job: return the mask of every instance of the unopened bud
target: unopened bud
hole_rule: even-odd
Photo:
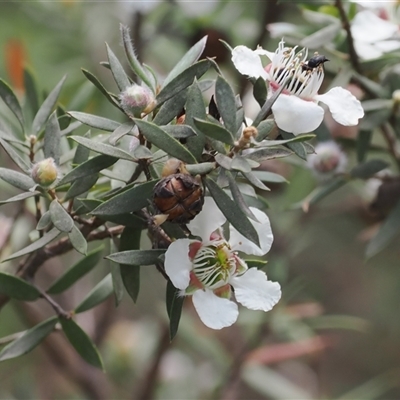
[[[315,175],[321,179],[326,179],[336,174],[344,172],[347,164],[347,158],[340,148],[335,142],[331,141],[327,141],[318,144],[315,148],[315,154],[308,155],[308,164],[315,174]]]
[[[131,116],[140,116],[141,113],[148,113],[152,111],[156,105],[155,99],[153,94],[149,88],[140,86],[136,84],[133,84],[125,89],[119,96],[121,106],[126,113]]]
[[[58,169],[54,159],[50,157],[35,164],[32,169],[31,172],[32,179],[39,185],[44,187],[48,187],[55,182],[58,177]]]
[[[181,173],[185,173],[187,174],[188,172],[183,162],[175,158],[171,158],[166,161],[166,162],[163,167],[162,172],[162,177],[166,177],[170,175]]]

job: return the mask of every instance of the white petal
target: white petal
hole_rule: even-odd
[[[231,279],[230,284],[235,288],[235,296],[238,302],[239,302],[244,306],[250,309],[267,311],[271,310],[276,303],[281,299],[281,291],[279,283],[275,282],[269,281],[265,273],[255,268],[251,268],[242,275]]]
[[[260,57],[255,52],[245,46],[238,46],[233,49],[232,54],[232,61],[237,70],[242,74],[251,77],[257,78],[261,76],[265,79],[267,79],[268,75],[264,69]]]
[[[382,52],[386,53],[394,51],[399,49],[400,47],[400,40],[398,39],[396,40],[388,40],[382,41],[375,43],[376,48],[380,49]]]
[[[298,26],[290,23],[282,22],[278,22],[276,23],[272,23],[267,25],[267,29],[269,32],[271,37],[274,38],[279,38],[288,35],[292,34],[296,34],[298,29]]]
[[[342,125],[347,126],[353,126],[358,124],[358,120],[364,116],[364,111],[359,100],[347,90],[340,87],[335,87],[324,94],[315,96],[315,99],[321,101],[328,106],[333,118]]]
[[[276,124],[283,130],[295,134],[305,133],[314,131],[322,122],[324,115],[324,109],[313,102],[301,99],[296,96],[292,95],[281,94],[275,102],[272,107],[273,112]]]
[[[379,41],[391,38],[398,30],[398,26],[395,24],[380,18],[373,12],[369,10],[365,10],[356,14],[351,24],[351,30],[354,40],[357,41],[371,43],[375,43]]]
[[[209,197],[205,197],[205,199],[202,211],[188,224],[188,228],[193,235],[201,237],[203,240],[203,242],[208,242],[212,233],[223,225],[226,221],[225,217],[220,210],[213,199],[214,198]]]
[[[380,49],[375,46],[375,44],[367,43],[359,41],[355,41],[354,44],[355,49],[358,56],[362,58],[364,60],[369,60],[377,58],[379,58],[383,53]]]
[[[197,290],[193,295],[193,304],[202,322],[208,327],[214,329],[221,329],[232,325],[237,320],[238,314],[238,308],[237,304],[225,298],[218,297],[211,291],[206,289],[205,291],[201,290]]]
[[[189,284],[190,278],[190,272],[192,269],[192,263],[189,257],[189,246],[192,241],[188,239],[178,239],[169,246],[165,254],[165,271],[171,280],[174,286],[179,289],[183,290],[187,288]]]
[[[234,227],[230,226],[230,236],[229,243],[231,244],[232,250],[236,251],[240,251],[250,255],[254,255],[261,256],[265,254],[270,250],[273,240],[273,236],[268,216],[262,211],[252,207],[250,209],[258,220],[260,222],[256,222],[250,218],[251,225],[252,224],[257,232],[259,237],[260,247],[259,247],[239,233]]]

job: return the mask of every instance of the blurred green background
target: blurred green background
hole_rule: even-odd
[[[290,183],[274,185],[266,197],[275,238],[266,269],[270,278],[281,283],[284,297],[274,311],[267,314],[242,309],[238,324],[218,333],[203,327],[187,301],[177,337],[169,345],[164,299],[165,280],[154,270],[148,269],[142,272],[142,288],[136,306],[127,295],[117,310],[112,299],[93,310],[78,316],[77,320],[98,345],[105,360],[106,374],[84,363],[61,336],[55,333],[27,356],[0,363],[0,399],[144,399],[153,397],[163,399],[400,399],[400,269],[398,240],[383,252],[366,262],[364,258],[365,246],[380,221],[368,212],[369,198],[364,182],[346,186],[306,212],[290,207],[305,198],[318,183],[303,164],[271,161],[264,168],[284,174]],[[20,65],[28,65],[36,77],[40,89],[48,93],[64,75],[68,76],[60,99],[66,109],[84,111],[119,120],[123,117],[99,96],[81,72],[81,68],[87,69],[99,77],[106,87],[114,90],[110,72],[98,63],[106,60],[105,40],[119,57],[123,54],[119,36],[119,23],[130,26],[139,58],[162,75],[166,74],[190,46],[203,36],[209,34],[206,56],[214,56],[229,80],[236,80],[237,93],[245,94],[246,84],[233,69],[227,52],[217,39],[222,38],[233,46],[242,44],[273,49],[277,40],[269,38],[265,25],[277,21],[299,21],[299,16],[294,4],[278,5],[274,2],[198,1],[78,2],[65,0],[56,2],[0,2],[0,76],[23,94]],[[0,338],[26,329],[51,314],[51,309],[43,303],[22,305],[12,301],[0,313]],[[104,260],[92,274],[57,299],[67,308],[77,304],[109,267]],[[33,223],[32,216],[25,212],[16,221],[17,227],[7,247],[1,249],[2,255],[20,247]],[[38,279],[45,284],[78,259],[76,255],[68,254],[50,262],[39,272]],[[3,234],[7,229],[7,217],[18,210],[1,206],[0,217]],[[0,190],[3,198],[12,193],[12,187],[1,181]],[[0,166],[11,166],[8,156],[1,150]],[[241,374],[234,371],[238,362],[243,366]]]

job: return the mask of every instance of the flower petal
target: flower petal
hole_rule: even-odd
[[[271,310],[276,303],[281,299],[281,291],[279,283],[275,282],[269,281],[265,273],[255,268],[250,268],[247,272],[240,276],[235,277],[231,279],[230,284],[234,287],[236,300],[244,306],[252,310],[260,310],[267,311]]]
[[[169,246],[165,254],[165,271],[171,280],[174,286],[179,289],[183,290],[187,288],[189,284],[190,278],[190,272],[192,269],[192,263],[189,257],[189,246],[192,241],[188,239],[178,239]]]
[[[226,217],[222,213],[216,204],[212,197],[205,197],[205,199],[202,211],[188,224],[188,228],[193,235],[201,237],[204,243],[207,243],[210,239],[210,235],[216,230],[222,226],[226,221]]]
[[[208,327],[214,329],[221,329],[232,325],[237,320],[238,314],[238,308],[237,304],[225,298],[218,297],[210,290],[198,290],[193,295],[193,304],[202,322]]]
[[[260,57],[255,52],[245,46],[240,45],[234,48],[232,52],[232,61],[235,67],[240,73],[249,77],[257,78],[261,76],[265,79],[267,79],[268,75],[264,69]]]
[[[272,110],[274,115],[275,121],[278,127],[283,130],[295,134],[305,133],[314,131],[322,122],[324,115],[324,111],[322,108],[312,101],[307,101],[293,95],[281,94],[272,106]]]
[[[340,87],[335,87],[324,94],[315,96],[316,99],[327,105],[334,119],[340,124],[346,126],[353,126],[358,124],[358,120],[364,116],[364,111],[359,100],[347,90]]]
[[[273,236],[268,216],[262,211],[252,207],[250,209],[259,222],[250,219],[251,224],[253,225],[258,234],[260,245],[259,247],[239,233],[235,228],[230,225],[230,237],[229,242],[231,246],[233,251],[240,251],[250,255],[254,255],[261,256],[265,254],[270,250],[273,240]]]

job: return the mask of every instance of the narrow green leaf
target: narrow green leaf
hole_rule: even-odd
[[[259,240],[258,235],[255,229],[247,217],[242,211],[238,209],[235,203],[217,183],[213,180],[209,178],[206,178],[205,183],[210,192],[218,207],[227,219],[237,230],[239,232],[248,239],[254,243],[259,247]]]
[[[188,92],[187,90],[183,90],[177,94],[172,98],[164,102],[154,118],[153,121],[156,125],[165,125],[172,121],[176,117],[183,111],[185,103],[187,98]]]
[[[175,337],[178,330],[181,315],[183,304],[185,297],[179,295],[179,289],[176,289],[170,281],[168,280],[166,290],[166,304],[168,316],[170,320],[169,333],[170,331],[170,338],[171,342],[174,337]]]
[[[86,255],[86,256],[81,259],[67,270],[51,285],[47,291],[47,293],[52,294],[58,294],[66,290],[70,287],[81,278],[89,272],[98,264],[102,257],[102,253],[105,247],[100,246]]]
[[[103,155],[98,156],[94,157],[87,161],[81,164],[66,175],[64,177],[58,184],[57,186],[61,186],[65,184],[87,176],[97,173],[102,170],[107,168],[116,163],[118,159],[114,157]]]
[[[80,304],[76,307],[75,312],[78,313],[84,312],[88,310],[93,308],[107,299],[111,295],[112,295],[114,290],[113,285],[111,273],[110,273],[99,282],[88,294]]]
[[[187,146],[190,152],[195,156],[197,160],[200,160],[201,158],[206,141],[206,138],[203,132],[197,128],[194,122],[194,117],[205,121],[206,117],[205,107],[203,97],[198,81],[195,81],[188,90],[187,94],[187,98],[185,106],[186,111],[185,118],[185,123],[193,128],[196,132],[198,136],[194,137],[188,138],[187,142]]]
[[[25,93],[27,98],[27,102],[29,105],[32,115],[36,115],[37,112],[39,108],[39,100],[36,83],[33,75],[31,71],[27,68],[25,68],[24,71],[24,83]]]
[[[132,131],[135,125],[133,122],[129,122],[119,126],[118,128],[113,131],[109,138],[109,143],[114,146],[115,146],[119,139],[128,134]]]
[[[112,132],[118,128],[122,124],[115,121],[107,118],[101,117],[94,115],[75,111],[71,111],[67,113],[80,122],[89,126],[106,131]]]
[[[282,148],[263,148],[259,150],[254,150],[254,151],[244,156],[245,158],[259,162],[272,159],[286,157],[291,155],[294,153],[291,150]]]
[[[233,146],[233,138],[230,132],[219,124],[213,123],[200,119],[194,118],[194,123],[197,128],[205,135],[214,139]]]
[[[54,225],[59,231],[64,232],[70,232],[74,226],[74,222],[72,218],[65,209],[58,201],[59,200],[55,199],[51,203],[49,209],[51,219]]]
[[[302,134],[304,135],[299,135],[282,140],[264,140],[256,144],[256,148],[272,147],[289,143],[297,142],[301,142],[308,141],[316,137],[316,135],[314,134]]]
[[[56,103],[61,90],[63,84],[66,78],[65,75],[61,80],[56,86],[50,93],[41,106],[36,114],[32,124],[32,132],[35,136],[42,130]]]
[[[47,232],[40,238],[31,244],[19,251],[7,257],[7,258],[1,261],[6,261],[14,259],[19,257],[33,252],[39,249],[40,249],[52,241],[60,235],[62,233],[56,228],[54,228]]]
[[[51,317],[30,329],[24,332],[24,334],[17,339],[10,343],[1,350],[0,355],[0,361],[2,361],[18,357],[27,353],[34,349],[38,344],[54,330],[55,325],[57,322],[57,317]]]
[[[125,90],[129,85],[130,87],[130,82],[128,77],[121,64],[118,59],[110,48],[106,42],[106,47],[110,68],[112,73],[115,81],[117,85],[121,92]]]
[[[81,357],[90,364],[98,368],[103,369],[103,365],[102,360],[98,351],[96,347],[92,341],[86,333],[77,325],[75,321],[71,319],[59,318],[62,328],[65,334],[69,341]]]
[[[45,229],[50,226],[51,222],[51,216],[49,211],[45,211],[47,212],[43,213],[40,219],[37,224],[36,228],[37,230],[41,230]]]
[[[37,300],[40,296],[40,292],[33,286],[24,280],[13,275],[4,272],[0,272],[0,293],[7,296],[18,300],[27,301],[32,301]]]
[[[86,147],[95,152],[116,158],[123,159],[130,161],[137,161],[132,155],[125,151],[116,147],[103,143],[90,139],[80,136],[70,136],[69,138]]]
[[[166,78],[163,83],[163,87],[167,86],[170,82],[199,59],[204,50],[207,40],[207,36],[205,36],[190,48],[188,51],[180,60],[171,71]]]
[[[24,200],[31,197],[38,195],[40,195],[40,192],[36,191],[32,191],[34,192],[25,192],[12,197],[6,200],[4,200],[0,201],[0,205],[19,201]]]
[[[148,205],[149,199],[152,199],[154,185],[158,182],[158,180],[154,180],[142,184],[138,184],[131,188],[111,198],[100,205],[92,211],[92,214],[97,216],[108,215],[113,215],[124,214],[140,210]]]
[[[265,78],[264,80],[261,76],[254,82],[253,87],[253,95],[255,99],[261,107],[264,105],[267,99],[267,88]]]
[[[150,250],[128,250],[108,255],[106,258],[111,260],[120,264],[140,266],[147,265],[153,265],[161,260],[158,258],[165,253],[165,249],[154,249]]]
[[[57,119],[56,110],[50,116],[45,128],[44,143],[43,149],[45,158],[52,157],[57,165],[59,165],[60,155],[61,150],[60,145],[61,136],[60,127]]]
[[[261,190],[270,191],[270,190],[255,174],[254,176],[254,172],[244,173],[242,171],[243,176],[255,187],[256,187]]]
[[[6,152],[15,163],[22,171],[27,172],[31,169],[27,161],[24,160],[19,153],[16,152],[13,146],[12,146],[6,141],[0,138],[0,143]]]
[[[356,147],[357,151],[357,160],[360,164],[361,163],[366,160],[365,159],[371,142],[372,136],[372,131],[366,131],[360,130],[357,137]]]
[[[285,146],[289,148],[291,150],[299,157],[304,160],[307,160],[307,151],[302,143],[295,142],[291,141],[288,141]],[[288,139],[293,139],[295,136],[291,133],[283,131],[279,129],[279,131],[283,138],[287,140]]]
[[[121,302],[123,298],[124,292],[124,285],[121,273],[121,268],[119,264],[115,263],[110,260],[110,268],[111,272],[113,289],[115,300],[115,306],[118,307]],[[111,252],[116,252],[117,249],[115,245],[113,240],[111,238],[110,243]]]
[[[11,88],[4,80],[0,79],[0,96],[9,109],[13,112],[21,126],[22,130],[24,130],[24,119],[21,107],[18,100],[16,96]]]
[[[79,229],[74,225],[72,229],[68,234],[69,239],[71,243],[75,250],[84,255],[86,255],[87,251],[87,242],[85,238]]]
[[[161,126],[160,128],[176,139],[185,139],[192,136],[196,136],[197,134],[191,126],[183,124],[179,124],[177,125],[169,125]]]
[[[215,157],[215,161],[226,170],[231,170],[232,168],[232,158],[224,155],[220,153],[217,153]]]
[[[250,164],[248,160],[245,158],[239,155],[237,155],[232,159],[231,168],[234,170],[239,171],[244,173],[248,173],[251,172],[252,169]]]
[[[165,101],[173,97],[178,93],[184,89],[191,85],[195,78],[199,79],[205,72],[207,72],[211,65],[211,61],[207,60],[203,60],[194,64],[185,70],[177,76],[162,89],[158,95],[156,99],[158,104],[161,104]]]
[[[256,221],[257,221],[257,219],[249,208],[245,201],[241,192],[231,172],[227,171],[226,174],[227,177],[229,182],[229,187],[234,201],[240,210],[248,217]]]
[[[224,123],[225,128],[233,135],[236,135],[236,110],[237,110],[234,92],[233,91],[229,83],[225,79],[218,75],[216,82],[215,91],[216,103],[221,117]]]
[[[134,120],[138,127],[140,131],[149,141],[162,150],[164,150],[168,154],[173,157],[175,157],[189,164],[196,163],[196,159],[180,142],[169,135],[156,125],[152,123],[142,120],[136,119]]]
[[[356,166],[350,171],[350,175],[354,178],[365,179],[367,179],[373,176],[380,171],[388,167],[388,163],[382,160],[376,159],[372,159]]]
[[[386,218],[376,235],[374,236],[368,244],[366,252],[366,257],[370,258],[377,254],[390,244],[391,241],[397,236],[400,231],[400,201],[398,201],[396,205]]]
[[[252,171],[253,176],[254,175],[263,182],[280,183],[287,183],[288,181],[282,176],[278,174],[268,171],[263,171],[259,170],[261,171]]]
[[[92,174],[92,175],[87,176],[74,181],[68,190],[64,198],[65,201],[69,200],[89,191],[96,183],[100,175],[96,174]]]
[[[4,168],[0,168],[0,178],[7,182],[13,186],[25,191],[29,191],[35,184],[35,183],[31,178],[26,175],[16,171],[9,169]]]
[[[198,164],[186,165],[186,168],[189,173],[194,176],[197,175],[205,175],[209,173],[217,168],[217,166],[215,162],[205,162]]]

